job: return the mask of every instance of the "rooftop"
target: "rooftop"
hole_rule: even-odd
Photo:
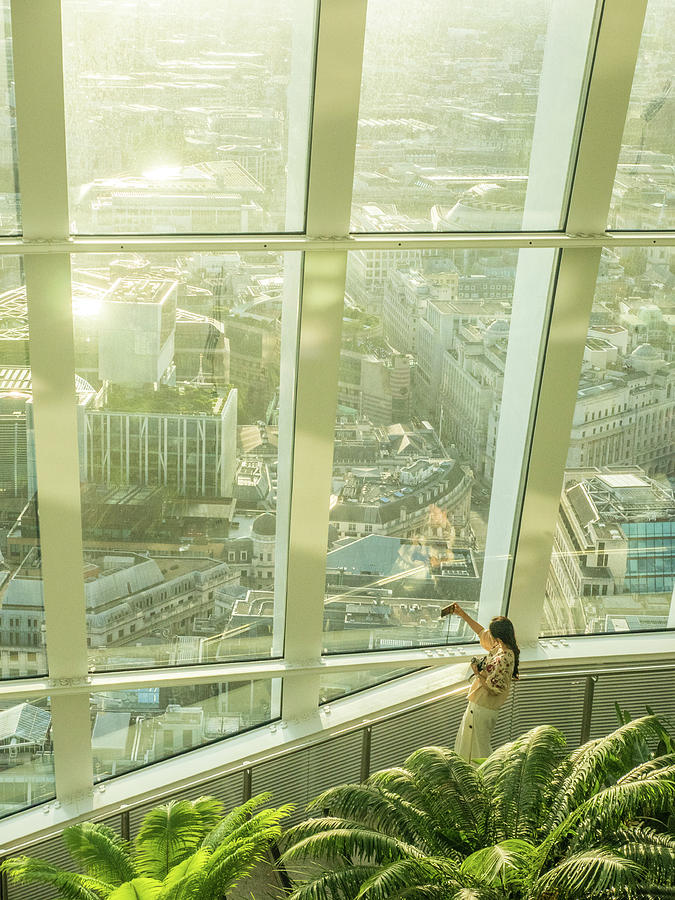
[[[221,413],[226,401],[227,397],[219,396],[214,386],[207,385],[182,384],[177,386],[161,385],[154,390],[148,387],[125,386],[117,384],[109,384],[103,387],[97,397],[97,407],[113,412],[132,412],[144,414],[203,415],[217,416]]]

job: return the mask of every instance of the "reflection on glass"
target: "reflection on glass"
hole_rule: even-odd
[[[460,642],[474,638],[458,617],[439,618],[440,609],[455,600],[476,616],[480,590],[516,272],[518,253],[473,250],[448,253],[417,251],[389,254],[386,250],[350,253],[343,322],[327,565],[324,635],[325,652],[369,650]],[[519,302],[536,303],[539,299],[525,296]]]
[[[580,37],[570,38],[557,0],[421,0],[369,0],[356,154],[352,214],[352,231],[510,231],[520,229],[525,205],[538,207],[536,228],[559,228],[562,196],[545,199],[529,196],[530,165],[534,163],[533,137],[538,116],[549,131],[564,127],[558,139],[568,150],[559,160],[546,153],[549,181],[551,165],[567,169],[591,23],[579,21]],[[574,96],[560,98],[561,65],[557,61],[561,51],[565,90]],[[557,16],[549,36],[549,20]],[[562,112],[568,102],[573,112]]]
[[[673,85],[673,68],[675,60],[671,35],[675,32],[675,7],[670,0],[649,0],[622,141],[608,224],[608,228],[666,230],[675,227],[675,92]]]
[[[346,696],[393,680],[421,670],[420,668],[399,668],[397,669],[375,670],[374,671],[364,670],[348,672],[338,672],[320,675],[320,704],[332,702]]]
[[[49,697],[19,702],[15,699],[0,703],[0,816],[9,815],[23,809],[52,799],[55,795],[50,703]]]
[[[47,672],[44,607],[42,587],[37,502],[31,370],[29,360],[27,301],[20,257],[2,256],[0,260],[0,678],[14,678],[41,675]]]
[[[280,679],[181,686],[142,688],[95,693],[91,697],[92,743],[95,781],[103,780],[213,742],[221,740],[279,717]]]
[[[20,208],[18,180],[14,86],[10,13],[10,0],[0,0],[0,59],[2,63],[0,67],[0,234],[5,235],[18,234],[21,229]]]
[[[271,0],[195,0],[190,4],[169,0],[133,0],[123,3],[106,3],[99,0],[67,0],[63,4],[63,28],[67,143],[72,231],[83,233],[236,233],[302,229],[313,57],[315,3],[311,0],[295,0],[281,5]]]
[[[604,249],[582,366],[546,593],[544,634],[564,634],[637,631],[675,627],[675,456],[673,452],[673,412],[675,407],[674,322],[672,312],[675,299],[675,252],[670,248],[632,248],[618,254]]]
[[[278,562],[277,495],[282,315],[292,314],[298,299],[299,255],[221,253],[178,257],[79,257],[72,272],[76,370],[83,391],[80,409],[80,458],[87,623],[91,670],[171,665],[279,655],[283,598],[275,598],[275,571]],[[293,356],[293,345],[282,350]]]

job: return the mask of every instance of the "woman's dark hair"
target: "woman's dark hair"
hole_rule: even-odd
[[[519,670],[519,661],[520,651],[516,641],[515,632],[512,622],[507,617],[497,616],[492,619],[488,627],[488,629],[493,638],[500,640],[514,653],[514,664],[513,677],[517,679]]]

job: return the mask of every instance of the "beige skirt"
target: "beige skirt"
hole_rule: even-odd
[[[465,712],[456,738],[454,750],[459,755],[470,762],[474,760],[487,758],[492,753],[491,738],[496,722],[499,710],[494,710],[469,702]]]

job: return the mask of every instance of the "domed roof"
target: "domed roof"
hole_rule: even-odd
[[[276,518],[273,514],[267,513],[263,513],[254,520],[252,527],[252,533],[262,536],[275,536],[276,532]]]
[[[631,358],[635,358],[645,360],[650,360],[661,359],[660,355],[656,349],[648,343],[644,343],[635,348],[635,349],[631,354]]]
[[[509,322],[505,319],[495,319],[486,329],[486,333],[496,336],[507,335],[509,331]]]

